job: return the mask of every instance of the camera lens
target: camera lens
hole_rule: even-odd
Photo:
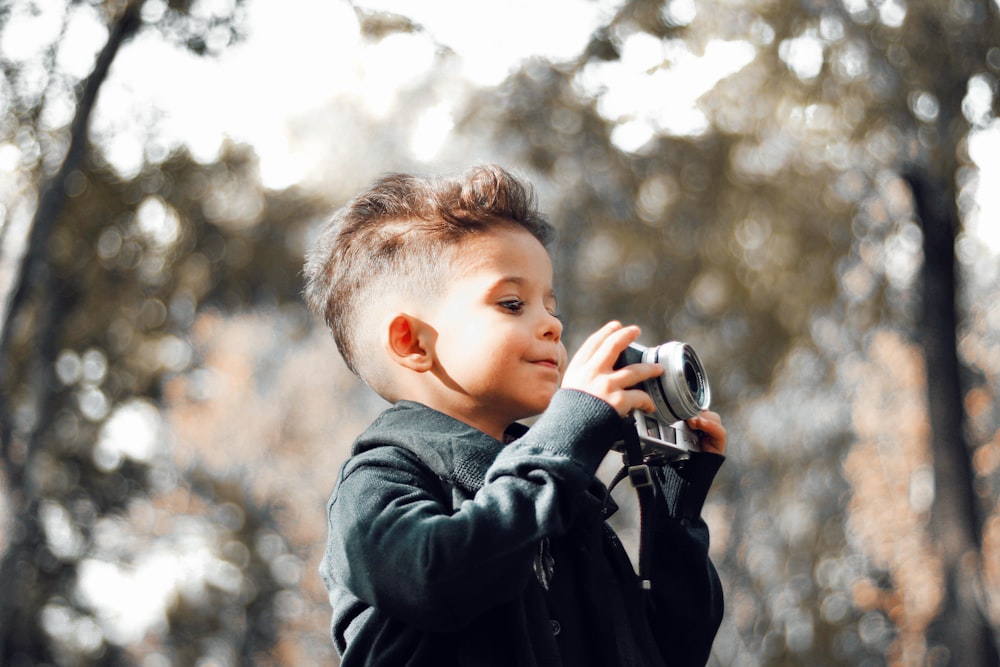
[[[707,385],[703,377],[703,371],[697,357],[693,357],[693,351],[686,348],[683,358],[683,368],[684,378],[687,386],[694,399],[699,405],[708,403],[705,397]]]
[[[664,373],[656,380],[655,391],[651,392],[658,409],[662,413],[672,415],[675,419],[682,420],[695,416],[708,407],[710,402],[710,389],[705,371],[695,351],[687,344],[675,341],[663,344],[654,349],[649,360],[659,362],[664,368]]]

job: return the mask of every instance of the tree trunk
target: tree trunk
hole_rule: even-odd
[[[1000,664],[991,626],[978,601],[982,596],[979,562],[981,551],[981,511],[974,493],[974,474],[965,431],[963,401],[957,345],[956,293],[958,288],[954,250],[958,225],[954,188],[950,182],[920,170],[907,175],[922,227],[924,259],[922,282],[923,307],[920,325],[920,335],[926,358],[928,398],[935,480],[935,491],[930,520],[931,533],[944,565],[945,600],[936,620],[929,629],[928,644],[946,647],[950,655],[949,665],[985,667]]]
[[[66,202],[65,180],[81,164],[89,149],[88,128],[99,91],[121,46],[136,33],[141,24],[139,13],[142,1],[130,2],[111,30],[107,42],[97,57],[93,71],[84,82],[71,126],[69,147],[60,168],[44,186],[33,218],[26,251],[11,294],[10,306],[0,332],[0,358],[12,359],[17,344],[15,332],[21,318],[33,302],[37,311],[33,320],[31,338],[34,344],[28,364],[28,377],[16,377],[11,363],[0,366],[0,459],[6,472],[10,504],[9,510],[16,527],[9,531],[10,542],[0,565],[0,580],[6,591],[0,597],[0,664],[18,664],[15,659],[45,658],[33,653],[41,647],[37,615],[44,601],[45,590],[34,590],[40,560],[50,560],[37,513],[40,497],[32,482],[31,468],[41,449],[52,401],[58,384],[54,369],[68,296],[73,290],[64,290],[48,261],[48,241]],[[29,422],[21,432],[15,432],[11,402],[22,384],[26,384]],[[30,595],[12,595],[18,583],[33,589]]]

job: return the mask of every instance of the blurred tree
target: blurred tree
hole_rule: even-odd
[[[228,527],[229,540],[249,545],[224,552],[225,538],[218,543],[220,561],[237,572],[235,585],[212,584],[215,593],[175,606],[162,651],[189,665],[221,641],[232,652],[230,664],[266,664],[265,654],[275,640],[274,605],[288,586],[261,557],[260,537],[276,530],[268,505],[256,505],[239,489],[210,476],[199,482],[180,476],[162,454],[157,417],[136,409],[136,400],[159,399],[163,379],[186,368],[194,359],[185,335],[200,308],[236,309],[296,301],[304,227],[325,205],[296,191],[264,192],[253,156],[246,148],[227,146],[216,162],[200,165],[183,152],[148,161],[136,176],[119,175],[87,133],[100,89],[122,45],[141,31],[157,31],[166,39],[200,54],[213,55],[240,37],[241,2],[230,3],[221,14],[203,3],[130,1],[102,3],[67,2],[63,7],[36,8],[32,2],[4,4],[0,12],[0,38],[29,35],[25,22],[45,12],[61,12],[62,32],[83,14],[105,21],[107,38],[86,78],[75,77],[58,58],[61,32],[29,54],[0,52],[0,144],[16,149],[17,165],[2,188],[0,214],[5,266],[14,265],[0,339],[0,455],[10,518],[0,570],[0,664],[127,664],[127,651],[101,616],[100,606],[113,600],[86,600],[82,563],[107,555],[108,545],[126,543],[129,530],[112,519],[187,488],[204,500],[204,515],[235,506],[240,521]],[[27,220],[23,253],[18,254],[18,215]]]

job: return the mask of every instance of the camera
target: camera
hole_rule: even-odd
[[[615,369],[636,363],[659,363],[664,369],[664,373],[658,377],[644,381],[634,387],[645,391],[652,397],[656,410],[652,413],[637,411],[633,415],[644,459],[648,462],[666,463],[686,459],[691,451],[699,451],[698,435],[684,423],[710,406],[711,393],[706,372],[694,349],[684,342],[672,341],[653,347],[647,347],[634,343],[621,353],[614,365]],[[623,443],[617,443],[614,448],[623,452]]]

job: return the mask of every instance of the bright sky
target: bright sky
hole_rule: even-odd
[[[1000,180],[1000,121],[995,120],[988,128],[974,133],[969,139],[968,146],[970,156],[979,168],[977,195],[978,211],[966,223],[968,233],[980,239],[994,256],[1000,256],[1000,188],[996,187]]]
[[[308,157],[290,148],[289,118],[321,109],[335,99],[355,103],[377,118],[391,111],[397,90],[423,77],[436,63],[438,45],[445,44],[459,55],[459,76],[474,86],[498,85],[525,57],[536,55],[562,60],[580,53],[593,31],[622,0],[510,0],[504,3],[461,0],[357,0],[358,6],[404,14],[424,28],[422,33],[393,35],[374,45],[361,40],[353,10],[344,2],[325,0],[286,0],[282,3],[248,0],[248,40],[213,61],[177,51],[148,36],[125,47],[102,94],[94,130],[108,137],[109,158],[125,172],[139,168],[150,128],[155,122],[164,150],[183,142],[201,159],[212,160],[226,136],[255,145],[265,184],[276,189],[299,181],[311,170]],[[754,59],[754,48],[746,42],[710,41],[703,56],[695,56],[678,44],[665,43],[638,32],[624,39],[621,60],[590,65],[577,81],[583,91],[599,96],[598,111],[617,125],[611,139],[624,151],[636,150],[657,133],[695,135],[707,129],[707,120],[695,103],[723,77],[733,74]],[[452,129],[452,101],[442,99],[419,117],[408,151],[417,159],[432,160]],[[993,255],[1000,254],[1000,189],[980,187],[979,213],[970,220],[968,232],[981,240]],[[1000,125],[974,134],[969,151],[980,168],[980,184],[1000,181]],[[782,46],[782,57],[795,72],[807,78],[823,59],[815,36],[805,35]],[[85,51],[102,41],[82,20],[70,33],[72,46]],[[697,4],[676,0],[671,6],[685,22],[695,18]],[[227,12],[229,0],[206,0],[206,11]],[[656,67],[669,57],[671,68]],[[669,97],[649,93],[669,90]],[[64,62],[87,61],[65,57]]]
[[[165,148],[185,142],[197,157],[208,160],[215,156],[224,136],[254,144],[260,158],[264,184],[277,188],[296,182],[309,170],[308,159],[289,148],[288,120],[339,99],[354,102],[372,116],[381,117],[391,110],[398,90],[420,79],[439,63],[436,54],[442,43],[458,55],[460,79],[474,86],[496,86],[529,55],[568,60],[581,52],[597,26],[609,17],[622,0],[513,0],[503,3],[460,0],[357,0],[364,8],[396,12],[411,18],[425,30],[415,34],[395,34],[373,45],[361,39],[353,12],[346,3],[323,0],[289,0],[280,4],[251,0],[247,43],[226,50],[217,62],[178,52],[149,35],[127,46],[119,57],[99,103],[95,131],[104,136],[110,160],[126,173],[139,169],[149,126],[155,121]],[[747,42],[710,42],[703,57],[694,57],[679,41],[668,45],[642,32],[625,38],[621,61],[591,65],[579,82],[585,92],[600,96],[600,112],[618,124],[612,140],[625,151],[635,150],[657,133],[697,134],[708,128],[707,120],[694,103],[723,77],[733,73],[751,61],[755,51]],[[452,129],[451,101],[442,99],[419,118],[409,150],[417,159],[432,160]],[[163,117],[152,118],[149,111],[136,113],[136,98],[164,111]],[[694,5],[680,0],[675,5],[693,19]],[[669,69],[657,68],[668,56],[673,63]],[[669,96],[649,94],[651,90],[669,91]]]
[[[393,35],[377,44],[363,42],[352,9],[344,2],[325,0],[287,0],[280,2],[249,1],[248,40],[213,61],[178,52],[150,36],[138,39],[121,52],[100,101],[95,131],[114,128],[109,151],[112,161],[127,171],[141,164],[142,136],[152,119],[142,113],[135,115],[133,101],[141,98],[168,113],[157,121],[164,141],[170,145],[183,140],[200,158],[212,159],[224,135],[252,143],[260,156],[264,182],[274,188],[298,181],[307,167],[300,157],[289,153],[288,117],[318,109],[337,98],[354,101],[375,117],[390,110],[397,89],[419,79],[434,66],[438,44],[445,44],[461,58],[461,76],[473,85],[497,85],[524,58],[532,54],[564,59],[580,51],[603,16],[621,1],[517,0],[506,2],[359,0],[359,6],[403,13],[425,28],[423,33]],[[418,157],[431,157],[452,124],[447,104],[433,108],[422,121],[423,136],[416,137],[411,148]]]
[[[165,45],[150,33],[125,45],[101,94],[93,127],[113,163],[125,174],[137,171],[152,137],[164,152],[183,142],[199,159],[212,160],[226,136],[255,145],[265,184],[276,189],[297,182],[311,169],[307,157],[289,147],[289,118],[322,109],[335,99],[356,104],[375,117],[391,111],[398,88],[419,80],[435,65],[438,45],[445,44],[459,55],[459,76],[472,85],[488,86],[499,83],[525,56],[537,55],[563,60],[579,53],[595,28],[615,10],[622,0],[509,0],[503,3],[462,0],[355,0],[360,7],[401,13],[424,27],[424,33],[391,36],[374,45],[362,40],[349,3],[327,0],[248,0],[247,41],[215,59],[200,58]],[[702,58],[641,33],[624,38],[620,61],[590,65],[577,81],[583,90],[599,97],[598,111],[617,124],[611,139],[624,151],[636,150],[656,133],[699,134],[708,122],[695,105],[699,96],[753,59],[753,48],[746,42],[711,41]],[[64,0],[35,0],[35,14],[13,14],[0,46],[8,56],[26,57],[60,33]],[[106,31],[92,6],[77,4],[57,56],[61,66],[82,77],[90,70],[93,54],[106,39]],[[417,159],[432,160],[452,129],[452,102],[443,99],[420,117],[408,149]],[[1000,253],[1000,190],[980,188],[980,213],[969,229],[995,253]],[[980,184],[1000,181],[997,125],[970,140],[970,152],[981,169]],[[814,35],[805,34],[782,45],[782,57],[796,73],[806,76],[821,63],[822,51]],[[684,23],[695,18],[698,5],[690,0],[675,0],[669,5],[674,19]],[[193,11],[208,15],[228,13],[233,0],[200,0]],[[53,126],[66,123],[73,106],[55,99],[45,116]],[[165,7],[165,0],[147,0],[144,11],[152,18]],[[16,155],[0,146],[0,169]],[[670,99],[649,93],[653,90],[670,90]],[[655,67],[669,57],[671,68]]]

